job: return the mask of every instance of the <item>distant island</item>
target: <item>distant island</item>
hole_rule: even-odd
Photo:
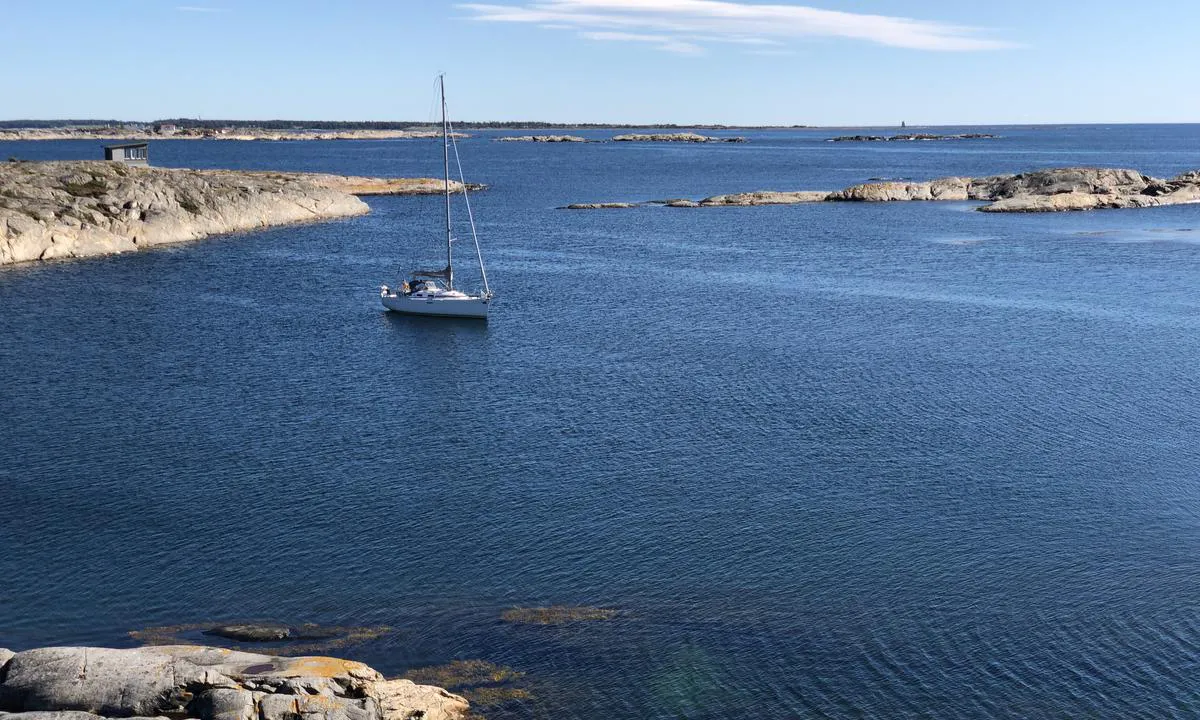
[[[569,204],[560,209],[578,210],[635,208],[647,205],[662,205],[679,208],[774,205],[826,202],[960,201],[982,201],[991,203],[977,208],[984,212],[1046,212],[1099,209],[1142,208],[1181,204],[1200,203],[1200,170],[1187,172],[1169,179],[1153,178],[1131,169],[1091,168],[1057,168],[1017,174],[999,175],[976,178],[950,177],[922,182],[878,182],[855,185],[842,190],[760,191],[719,195],[697,200],[683,198],[642,203],[626,202],[594,202]]]
[[[0,120],[0,129],[95,128],[135,128],[140,129],[169,126],[185,130],[256,129],[280,131],[418,130],[433,129],[433,121],[332,121],[309,120],[247,120],[179,118],[171,118],[145,122],[108,119],[28,119]],[[703,130],[760,129],[801,129],[813,127],[806,125],[775,125],[753,126],[748,125],[647,123],[562,123],[536,121],[461,121],[453,124],[456,129],[472,130],[612,129]]]
[[[680,133],[634,134],[617,135],[611,139],[615,142],[674,142],[697,143],[717,143],[721,142],[734,143],[742,143],[748,141],[743,137],[716,137],[687,132]]]
[[[935,134],[920,133],[916,134],[900,134],[887,136],[877,135],[851,135],[828,138],[826,142],[884,142],[961,140],[982,139],[1000,139],[998,135],[983,133],[973,133],[942,135]]]
[[[579,143],[594,142],[582,137],[569,135],[524,135],[522,136],[510,136],[500,137],[495,140],[502,142],[523,142],[546,143]]]
[[[679,133],[631,134],[616,135],[611,138],[611,142],[671,142],[694,143],[743,143],[748,141],[743,137],[717,137],[688,132]],[[596,142],[605,142],[601,140],[591,140],[582,137],[569,135],[525,135],[521,136],[510,136],[497,138],[497,141],[504,142],[562,143],[567,142],[577,143]]]
[[[122,126],[50,127],[0,129],[0,141],[98,140],[103,141],[132,140],[192,140],[207,139],[241,141],[275,141],[412,139],[440,138],[441,130],[429,128],[403,129],[285,130],[257,127],[227,128],[181,128],[169,125],[149,128]],[[466,134],[455,132],[454,137],[467,137]]]

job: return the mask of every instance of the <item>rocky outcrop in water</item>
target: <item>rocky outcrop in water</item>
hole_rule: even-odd
[[[903,182],[889,181],[856,185],[840,191],[829,193],[825,199],[831,201],[850,201],[875,202],[926,200],[969,200],[968,188],[972,181],[970,178],[949,177],[927,182]]]
[[[887,136],[875,135],[852,135],[827,138],[826,142],[890,142],[958,140],[981,139],[997,139],[1001,136],[983,133],[970,133],[945,135],[921,133],[915,134],[900,134]]]
[[[445,181],[440,178],[381,178],[354,176],[346,176],[318,173],[277,172],[238,171],[218,171],[288,180],[298,180],[312,183],[318,186],[358,196],[384,195],[441,195],[445,190]],[[451,180],[449,184],[450,192],[454,194],[461,193],[464,187],[459,181]],[[468,192],[486,189],[487,185],[467,183]]]
[[[1090,168],[1060,168],[1010,175],[1002,175],[979,178],[946,178],[920,183],[879,183],[859,185],[829,194],[830,201],[951,200],[987,201],[991,203],[978,209],[984,212],[1048,212],[1074,210],[1137,208],[1200,202],[1200,173],[1186,173],[1168,180],[1152,178],[1132,169]]]
[[[1191,171],[1166,180],[1146,176],[1135,170],[1102,168],[1059,168],[1025,173],[974,178],[950,177],[921,182],[888,181],[863,183],[837,191],[764,191],[715,196],[699,200],[677,199],[660,204],[680,208],[793,204],[816,202],[984,201],[991,203],[978,208],[982,212],[1043,212],[1119,208],[1139,208],[1200,202],[1200,171]],[[634,207],[638,203],[592,203],[568,206],[572,209],[590,209],[604,207]]]
[[[209,647],[180,645],[124,649],[72,647],[42,648],[11,654],[0,666],[0,716],[5,720],[96,720],[100,718],[194,718],[201,720],[461,720],[469,709],[467,701],[440,688],[404,680],[385,680],[377,671],[361,663],[327,657],[277,657]]]
[[[430,194],[443,192],[443,181],[429,178],[387,179],[301,173],[214,170],[208,171],[132,166],[105,161],[69,162],[0,162],[0,264],[121,253],[220,234],[292,223],[360,215],[370,210],[355,194]],[[452,191],[462,191],[460,183],[452,183]]]
[[[774,205],[820,202],[826,200],[828,195],[827,191],[793,191],[787,192],[765,191],[712,196],[699,201],[696,205],[701,207],[720,206],[741,206]]]
[[[522,136],[509,136],[497,138],[498,142],[523,142],[546,143],[582,143],[591,142],[586,138],[569,135],[526,135]]]
[[[736,143],[747,142],[745,137],[716,137],[687,132],[679,133],[639,134],[625,134],[614,136],[611,141],[618,142],[674,142],[697,143]]]
[[[576,203],[565,206],[558,209],[581,210],[608,209],[625,209],[639,207],[642,203],[616,202],[607,202],[603,203]]]

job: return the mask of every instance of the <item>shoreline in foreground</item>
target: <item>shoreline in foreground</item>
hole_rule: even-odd
[[[80,258],[134,251],[153,246],[194,240],[221,234],[303,222],[349,217],[370,212],[358,195],[431,195],[444,193],[443,180],[431,178],[373,178],[325,174],[262,171],[203,170],[134,166],[105,161],[0,162],[0,265],[64,258]],[[452,181],[451,192],[462,192],[462,184]]]
[[[164,645],[125,649],[86,647],[50,647],[14,652],[0,647],[0,717],[4,720],[102,720],[106,718],[194,718],[198,720],[293,720],[300,717],[333,720],[459,720],[467,714],[469,701],[438,686],[418,684],[406,679],[388,679],[364,663],[323,656],[282,657],[200,645]]]

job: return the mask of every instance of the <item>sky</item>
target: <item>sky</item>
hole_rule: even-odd
[[[1192,71],[1200,65],[1200,3],[1181,0],[1004,0],[1000,3],[952,0],[494,0],[463,2],[432,0],[56,0],[0,0],[0,119],[109,118],[146,121],[163,118],[429,121],[435,117],[435,76],[445,73],[452,117],[463,121],[530,120],[553,122],[862,126],[1059,123],[1200,122],[1200,89]]]

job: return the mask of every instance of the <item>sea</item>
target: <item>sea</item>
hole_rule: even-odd
[[[749,138],[742,144],[500,143],[500,131],[475,131],[457,144],[468,180],[489,186],[471,198],[495,302],[486,324],[385,314],[377,288],[445,258],[442,197],[369,197],[367,216],[242,233],[117,256],[0,267],[0,647],[137,646],[144,633],[209,643],[198,627],[249,620],[368,629],[324,650],[399,675],[450,663],[496,671],[471,691],[487,719],[1197,718],[1200,702],[1200,206],[1027,215],[983,214],[966,201],[564,211],[567,203],[666,200],[757,190],[837,189],[869,180],[977,176],[1065,166],[1130,167],[1161,178],[1200,167],[1200,124],[935,128],[932,133],[987,132],[999,139],[926,142],[826,143],[858,129],[706,130]],[[438,140],[261,142],[151,141],[152,165],[440,177]],[[101,142],[0,142],[0,159],[100,158]],[[564,605],[604,617],[546,624],[515,622],[506,610]],[[455,207],[459,283],[479,286],[468,225]],[[579,131],[600,141],[620,131]]]

